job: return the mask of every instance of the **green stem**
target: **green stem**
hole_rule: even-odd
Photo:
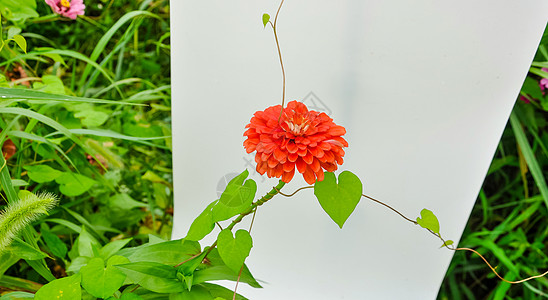
[[[274,197],[285,184],[285,182],[284,182],[280,180],[280,181],[276,187],[275,187],[260,199],[253,203],[249,209],[239,215],[238,218],[234,219],[232,222],[226,229],[232,230],[235,225],[242,221],[242,219],[246,216],[250,214],[258,207],[262,205]]]
[[[262,205],[271,199],[277,194],[278,194],[281,189],[286,183],[280,180],[277,186],[272,188],[273,189],[263,196],[263,197],[252,204],[249,209],[242,213],[235,219],[232,222],[229,226],[224,229],[233,230],[234,226],[243,220],[243,218],[250,214],[258,207]],[[215,248],[217,244],[217,240],[208,248],[206,256]]]

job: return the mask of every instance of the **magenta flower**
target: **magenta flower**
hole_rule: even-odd
[[[77,15],[84,15],[85,5],[83,4],[83,0],[45,0],[46,4],[50,6],[54,12],[61,15],[72,19],[76,19]]]
[[[539,83],[541,90],[543,90],[548,89],[548,78],[541,78],[539,82]],[[542,68],[542,71],[547,72],[548,72],[548,68]]]

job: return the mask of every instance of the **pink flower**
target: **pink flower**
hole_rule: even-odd
[[[539,83],[541,90],[544,90],[548,88],[548,78],[541,78],[541,81],[540,79]],[[542,68],[542,71],[547,72],[548,72],[548,68]]]
[[[76,19],[77,15],[84,15],[85,5],[83,4],[83,0],[45,0],[46,4],[50,6],[54,12],[61,15],[72,19]]]

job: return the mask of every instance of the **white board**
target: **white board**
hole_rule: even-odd
[[[278,30],[287,76],[287,100],[303,100],[330,114],[338,125],[346,126],[349,145],[343,166],[338,170],[351,170],[363,180],[365,193],[388,203],[414,219],[423,207],[434,211],[441,221],[441,232],[448,239],[459,240],[548,18],[548,0],[435,1],[431,0],[350,0],[340,1],[286,0],[279,17]],[[258,194],[262,195],[278,182],[254,173],[253,156],[246,154],[242,146],[244,129],[254,112],[279,103],[281,96],[281,73],[272,31],[262,27],[261,16],[266,12],[274,17],[278,1],[204,0],[200,1],[172,1],[172,59],[175,214],[173,238],[184,238],[193,219],[211,202],[226,183],[224,178],[248,168],[259,186]],[[290,198],[276,197],[259,209],[252,232],[254,247],[247,262],[256,278],[264,281],[264,289],[254,289],[242,284],[238,291],[252,299],[434,299],[453,253],[439,247],[441,242],[430,234],[377,204],[363,199],[341,231],[322,210],[310,189]],[[290,192],[306,184],[299,174],[283,190]]]

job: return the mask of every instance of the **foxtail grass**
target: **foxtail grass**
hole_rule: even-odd
[[[43,215],[47,215],[49,210],[56,206],[58,202],[57,198],[54,194],[48,193],[42,193],[37,195],[27,192],[20,200],[9,204],[0,214],[0,253],[4,252],[14,239],[27,225],[36,220]]]

